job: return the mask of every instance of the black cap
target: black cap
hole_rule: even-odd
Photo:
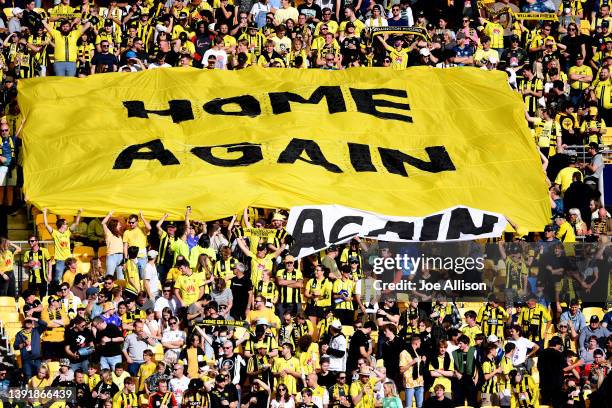
[[[434,29],[435,28],[433,24],[429,23],[426,25],[426,29],[429,31]]]
[[[597,315],[593,315],[593,317],[592,315],[589,321],[591,323],[598,323],[599,321],[599,317]]]
[[[353,23],[349,21],[349,23],[348,21],[345,27],[346,29],[351,28],[355,28],[355,27],[354,23]]]
[[[577,163],[577,157],[576,155],[573,155],[569,156],[569,162],[570,164],[574,164]]]
[[[256,29],[258,28],[256,24],[252,22],[248,24],[248,28],[256,28]]]
[[[513,35],[510,37],[510,41],[513,42],[519,42],[520,40],[520,39],[517,35]]]
[[[217,382],[221,382],[225,381],[226,378],[225,375],[219,374],[215,377],[215,381]]]
[[[357,263],[357,264],[359,263],[359,259],[356,257],[352,256],[348,258],[348,262],[349,264],[352,263]]]
[[[327,252],[332,252],[338,250],[338,248],[335,244],[331,244],[327,249]]]
[[[554,231],[554,227],[551,225],[546,225],[544,229],[544,232],[547,232]]]

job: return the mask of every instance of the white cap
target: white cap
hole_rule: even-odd
[[[265,325],[269,326],[269,323],[267,319],[263,318],[259,318],[256,322],[256,325]]]
[[[158,256],[158,252],[154,250],[149,250],[147,253],[148,258],[153,259],[157,257]]]
[[[332,327],[336,329],[342,329],[342,325],[340,321],[338,320],[333,320],[331,324],[330,323],[330,327]]]
[[[500,340],[498,338],[495,334],[490,334],[492,335],[489,335],[487,339],[489,343],[494,343]]]
[[[429,56],[431,53],[429,49],[427,48],[423,48],[421,49],[420,49],[419,53],[421,54],[419,55],[425,56]]]
[[[17,15],[24,12],[24,10],[23,9],[19,7],[14,7],[16,8],[13,8],[12,13],[14,16],[18,16]]]

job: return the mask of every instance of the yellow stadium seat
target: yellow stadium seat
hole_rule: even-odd
[[[65,220],[68,224],[72,224],[75,220],[75,216],[71,215],[61,215],[57,217],[60,218],[65,219]]]
[[[125,288],[126,284],[126,280],[118,279],[116,281],[115,279],[115,284],[123,288]]]
[[[603,319],[604,313],[603,309],[599,307],[589,307],[584,309],[583,310],[582,312],[585,317],[586,322],[588,323],[591,317],[594,315],[598,316],[598,317],[600,321]]]
[[[37,226],[38,238],[42,241],[47,241],[52,240],[52,236],[51,235],[43,224],[41,223],[42,224],[37,224]]]
[[[1,316],[5,313],[9,313],[14,312],[18,310],[16,306],[0,306],[0,316]]]
[[[91,270],[91,263],[89,262],[84,262],[77,258],[77,273],[86,274]]]
[[[53,244],[48,244],[47,247],[46,247],[49,253],[50,257],[54,257],[55,251],[55,245]]]
[[[11,312],[3,312],[0,316],[1,319],[5,324],[11,322],[20,322],[20,315],[16,308]]]
[[[3,11],[8,20],[9,19],[12,17],[12,12],[13,8],[9,7],[7,7],[3,9]]]
[[[9,322],[5,323],[5,327],[8,329],[16,329],[18,330],[24,327],[22,323],[17,321],[18,322]]]
[[[103,247],[99,247],[98,252],[98,258],[101,258],[106,256],[107,254],[107,247],[105,246],[101,246]]]
[[[83,245],[81,246],[77,246],[75,247],[73,252],[73,256],[78,257],[86,256],[86,257],[90,259],[94,257],[95,253],[94,249],[92,247]]]
[[[3,296],[4,297],[0,297],[0,306],[12,306],[16,308],[16,302],[14,298],[13,297],[9,297]]]
[[[25,304],[25,300],[21,297],[18,298],[18,304],[17,302],[18,310],[21,312],[19,313],[23,313],[23,308]]]
[[[49,225],[53,226],[56,222],[58,217],[54,214],[47,214],[47,218]],[[44,227],[44,217],[42,213],[36,215],[35,222],[37,225],[42,224]]]

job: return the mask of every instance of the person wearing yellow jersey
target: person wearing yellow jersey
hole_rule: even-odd
[[[122,390],[113,396],[112,401],[112,408],[133,408],[139,406],[138,399],[136,392],[136,385],[132,377],[126,377],[123,382],[124,385]]]
[[[487,336],[489,336],[493,334],[502,339],[504,335],[504,325],[509,317],[508,312],[503,307],[499,306],[496,295],[491,294],[487,303],[487,304],[480,308],[477,315],[476,321],[481,327],[483,333]]]
[[[424,375],[426,368],[425,362],[427,357],[421,352],[421,338],[417,335],[412,335],[410,339],[410,345],[400,353],[400,359],[399,363],[400,371],[403,376],[403,384],[405,388],[406,402],[406,407],[412,407],[413,398],[416,399],[416,406],[421,407],[423,402],[424,390]]]
[[[319,35],[323,35],[323,27],[326,27],[327,31],[335,35],[339,31],[339,26],[337,22],[331,19],[332,13],[331,9],[325,9],[322,13],[322,20],[316,24],[314,33],[314,37],[318,37]]]
[[[267,254],[267,245],[258,245],[256,254],[253,254],[247,246],[243,238],[239,236],[236,240],[241,250],[246,256],[251,258],[250,278],[254,288],[256,287],[262,276],[263,269],[273,270],[274,261],[285,248],[285,244],[283,242],[278,249],[273,253]]]
[[[497,405],[499,401],[498,395],[499,391],[499,385],[498,380],[504,369],[496,363],[495,359],[497,352],[497,346],[494,344],[490,344],[485,347],[485,358],[482,364],[483,379],[484,381],[480,389],[481,393],[481,402],[483,407]]]
[[[527,120],[535,126],[535,132],[536,144],[537,144],[541,153],[547,158],[555,155],[558,147],[562,146],[561,131],[556,121],[553,120],[554,112],[553,108],[541,109],[542,114],[542,118],[526,116]]]
[[[592,143],[600,144],[602,136],[607,132],[606,122],[599,117],[598,107],[592,106],[588,108],[587,114],[584,118],[580,129],[583,139],[582,143],[585,145]],[[601,92],[604,93],[605,89],[601,88]]]
[[[580,173],[580,171],[577,167],[577,158],[574,154],[569,157],[569,162],[568,166],[560,170],[557,176],[554,181],[554,184],[560,187],[563,194],[569,187],[573,180],[573,173]]]
[[[138,224],[138,216],[134,214],[129,215],[127,222],[127,228],[123,234],[124,250],[123,248],[124,255],[124,259],[128,259],[128,247],[133,246],[138,247],[138,254],[137,261],[139,277],[144,279],[144,271],[146,266],[147,260],[146,252],[147,248],[147,236],[151,230],[151,225],[145,218],[141,210],[140,213],[140,219],[144,226],[143,230]]]
[[[66,327],[69,322],[67,314],[61,307],[60,298],[51,294],[48,299],[48,307],[44,309],[41,314],[41,319],[46,323],[47,329],[44,333],[42,339],[43,343],[42,344],[43,354],[45,358],[57,358],[62,357],[65,355],[63,347],[65,326]]]
[[[363,367],[359,372],[359,379],[351,383],[349,391],[353,403],[354,408],[375,408],[375,401],[374,388],[379,380],[377,377],[370,375],[373,373],[367,367]]]
[[[183,307],[187,307],[199,300],[204,294],[204,290],[203,283],[200,276],[194,274],[189,266],[189,263],[185,260],[178,260],[176,264],[181,274],[177,279],[174,286],[175,294],[176,297]]]
[[[531,376],[522,373],[521,371],[514,369],[508,374],[511,396],[511,408],[539,408],[539,390]]]
[[[50,377],[50,372],[49,368],[46,364],[42,364],[38,370],[37,374],[28,381],[27,386],[30,389],[43,389],[47,387],[51,386],[52,380]]]
[[[143,353],[143,357],[144,361],[140,366],[138,370],[137,377],[139,382],[137,385],[137,390],[139,393],[144,392],[145,388],[145,380],[155,372],[156,368],[156,364],[153,353],[150,349],[146,349]]]
[[[285,311],[290,310],[293,314],[301,312],[302,294],[302,289],[304,286],[302,272],[295,267],[295,258],[291,255],[287,255],[283,261],[284,265],[284,268],[279,269],[276,276],[279,289],[280,298],[280,302],[278,305],[278,311],[280,316],[283,316]]]
[[[360,20],[356,18],[354,10],[350,7],[345,7],[345,20],[340,23],[338,31],[342,34],[346,35],[347,24],[351,22],[354,29],[354,34],[359,37],[361,33],[365,28],[365,24]]]
[[[500,15],[492,14],[490,21],[482,17],[479,17],[480,24],[484,26],[483,33],[491,39],[491,48],[496,50],[500,56],[504,50],[504,27],[500,23]]]
[[[429,369],[431,376],[435,379],[430,391],[433,391],[435,386],[439,384],[444,386],[445,391],[444,395],[448,398],[451,398],[451,378],[453,378],[455,374],[453,361],[449,353],[447,353],[447,344],[446,340],[439,340],[436,345],[437,351],[435,356],[430,360]]]
[[[589,89],[590,91],[591,100],[597,100],[597,108],[599,109],[601,118],[607,123],[612,123],[612,81],[610,77],[610,67],[605,66],[600,69],[597,80],[594,81]]]
[[[464,313],[464,316],[466,321],[466,325],[460,328],[460,331],[467,336],[470,340],[469,345],[474,347],[475,343],[475,336],[483,331],[481,329],[476,323],[477,315],[473,310],[469,310]]]
[[[395,70],[400,70],[406,68],[408,63],[408,56],[412,49],[412,47],[408,48],[403,48],[403,41],[401,38],[397,38],[394,43],[394,47],[392,47],[384,40],[383,36],[377,36],[385,48],[388,52],[391,60],[391,68]]]
[[[523,78],[520,79],[517,84],[518,91],[522,94],[527,111],[530,116],[535,116],[538,108],[538,99],[543,96],[543,90],[544,86],[542,80],[536,77],[531,66],[526,64],[523,68]],[[477,59],[475,55],[473,59]]]
[[[516,345],[512,342],[507,342],[504,347],[504,353],[499,363],[499,365],[502,369],[498,377],[499,401],[499,405],[509,407],[511,396],[511,388],[509,374],[514,369],[513,362],[513,357],[516,352]]]
[[[93,391],[96,385],[100,382],[101,378],[100,374],[98,374],[99,369],[99,365],[97,364],[89,364],[86,377],[86,382],[91,392],[92,391]]]
[[[135,298],[141,290],[141,281],[140,277],[137,263],[137,259],[139,251],[139,248],[135,246],[129,246],[127,253],[127,260],[124,266],[124,269],[126,281],[125,291],[127,292],[126,296]]]
[[[306,309],[306,315],[308,316],[314,327],[316,327],[318,320],[324,318],[331,305],[331,301],[332,285],[331,281],[324,276],[324,271],[323,266],[317,264],[315,271],[315,277],[309,280],[305,288],[304,296],[308,303]]]
[[[565,218],[561,217],[555,218],[555,222],[558,227],[558,229],[555,235],[558,240],[564,243],[576,243],[576,236],[573,228],[571,224]]]
[[[338,318],[343,325],[352,325],[354,322],[354,308],[353,304],[355,287],[355,283],[351,278],[351,268],[347,265],[342,265],[340,269],[341,271],[341,279],[338,279],[333,283],[332,292],[334,311],[335,316]]]
[[[551,316],[547,308],[538,303],[534,295],[531,295],[527,302],[527,307],[523,308],[517,322],[523,329],[526,338],[537,344],[541,349],[543,346],[544,340],[552,324]]]
[[[45,227],[52,237],[55,245],[55,251],[54,255],[55,265],[53,272],[53,281],[57,283],[61,282],[62,275],[65,269],[65,260],[71,256],[71,248],[70,241],[71,231],[74,230],[80,221],[80,217],[82,210],[78,211],[77,216],[74,223],[69,227],[65,219],[59,218],[56,223],[57,229],[54,229],[49,225],[47,217],[47,209],[43,207],[43,219]]]
[[[593,80],[593,72],[591,67],[584,65],[585,60],[585,56],[578,54],[576,57],[574,66],[570,67],[569,72],[570,88],[570,98],[573,105],[577,105],[584,97],[584,91],[588,89],[590,84]]]
[[[21,248],[5,238],[0,238],[0,296],[14,295],[14,285],[15,281],[14,272],[14,255],[15,255],[21,252]]]
[[[89,21],[83,25],[79,26],[80,19],[76,19],[77,24],[73,27],[69,21],[61,20],[59,24],[59,30],[52,28],[45,18],[42,22],[45,28],[52,38],[55,47],[54,54],[54,71],[56,76],[74,77],[76,74],[76,66],[78,51],[77,42],[82,34],[88,30],[91,25]]]
[[[299,360],[293,356],[293,346],[289,343],[283,343],[281,350],[281,356],[274,358],[272,366],[272,373],[277,379],[277,384],[285,384],[290,395],[295,395],[297,392],[297,380],[301,378],[301,370]]]

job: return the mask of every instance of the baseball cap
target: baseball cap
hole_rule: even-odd
[[[284,221],[285,219],[285,217],[280,213],[274,213],[273,218],[272,216],[272,221],[278,221],[276,220]]]
[[[350,256],[348,259],[348,263],[350,264],[351,263],[359,263],[359,259],[358,258],[354,256]]]
[[[570,155],[569,158],[569,163],[574,164],[577,162],[577,156],[575,155]]]
[[[62,366],[70,366],[70,362],[68,358],[61,358],[59,361],[59,365]]]
[[[186,19],[188,16],[189,15],[185,12],[180,12],[179,14],[179,18],[182,19]]]
[[[330,245],[327,249],[327,252],[331,252],[339,250],[338,249],[338,247],[334,244]]]
[[[115,308],[114,303],[112,302],[106,302],[104,305],[103,312],[108,312],[106,311],[114,310]]]
[[[149,259],[153,259],[157,257],[158,256],[158,252],[155,250],[149,250],[147,253],[147,255]]]
[[[544,232],[549,232],[554,231],[554,227],[551,225],[546,225],[544,229]]]
[[[597,315],[593,315],[593,317],[592,315],[589,321],[591,323],[598,323],[599,321],[599,317]]]
[[[18,16],[17,15],[24,12],[24,10],[23,9],[19,7],[14,7],[16,8],[13,8],[12,13],[14,16]]]
[[[513,42],[519,42],[520,40],[520,39],[517,35],[513,35],[510,37],[510,41]]]
[[[128,59],[132,58],[136,58],[137,56],[137,55],[133,50],[132,52],[131,50],[126,52],[125,57]]]
[[[98,293],[99,293],[99,289],[96,287],[91,287],[86,290],[86,295],[87,297],[95,295]]]
[[[490,343],[494,343],[500,340],[498,338],[495,334],[490,334],[492,335],[488,336],[487,341]]]
[[[355,27],[354,23],[350,22],[348,22],[345,27],[346,28],[351,28],[349,27],[355,28]]]
[[[268,326],[269,324],[268,320],[264,318],[260,318],[256,321],[256,325],[264,325]]]
[[[330,325],[330,327],[332,327],[336,329],[341,329],[342,327],[342,325],[340,321],[338,320],[334,320]]]
[[[427,48],[422,48],[421,50],[420,48],[419,54],[423,56],[429,56],[431,53],[429,49]]]
[[[176,224],[173,222],[168,222],[167,224],[167,228],[176,228]]]

